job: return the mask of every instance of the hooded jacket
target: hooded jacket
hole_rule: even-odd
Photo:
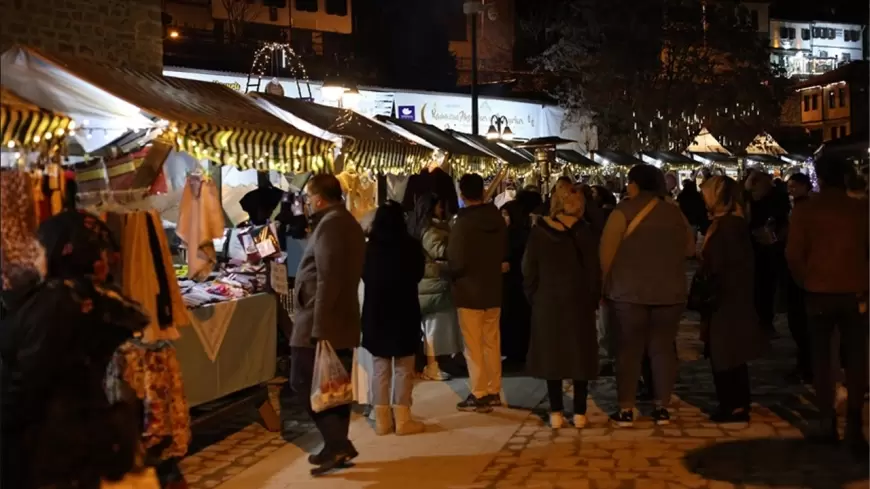
[[[448,264],[451,281],[454,304],[457,308],[478,309],[478,310],[501,307],[502,293],[502,275],[501,264],[507,259],[507,234],[506,225],[500,211],[492,204],[480,204],[460,210],[452,227],[447,249]]]

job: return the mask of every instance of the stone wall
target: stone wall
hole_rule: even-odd
[[[35,47],[50,53],[72,54],[83,59],[108,63],[118,66],[158,72],[162,71],[163,41],[163,30],[161,13],[161,0],[0,0],[0,49],[4,50],[16,43]]]

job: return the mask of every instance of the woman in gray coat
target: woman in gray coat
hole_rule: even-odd
[[[705,352],[711,360],[720,410],[711,416],[712,421],[721,423],[748,422],[750,415],[750,381],[747,363],[761,356],[768,346],[767,336],[762,329],[754,305],[754,259],[750,232],[740,204],[741,189],[733,179],[725,176],[715,176],[703,183],[702,194],[712,220],[707,232],[701,254],[701,272],[708,277],[712,298],[709,312],[703,315],[702,337],[705,341]]]
[[[424,347],[427,363],[422,376],[427,380],[445,381],[450,379],[449,375],[440,368],[438,358],[445,358],[462,351],[462,343],[456,310],[451,299],[450,284],[445,274],[446,264],[446,252],[449,233],[449,226],[445,218],[443,202],[434,194],[426,194],[417,198],[411,229],[411,234],[422,242],[426,261],[424,277],[418,284],[418,295],[422,316],[422,327],[424,335]]]
[[[562,386],[563,379],[571,379],[574,383],[574,424],[578,429],[585,426],[588,389],[588,381],[597,378],[599,366],[596,320],[596,310],[601,297],[600,268],[598,252],[598,235],[590,224],[582,220],[585,206],[583,195],[574,187],[567,187],[556,192],[551,201],[549,216],[541,218],[531,232],[523,260],[524,288],[532,308],[532,320],[530,344],[526,367],[529,374],[538,378],[546,379],[551,412],[550,423],[554,429],[564,425]]]

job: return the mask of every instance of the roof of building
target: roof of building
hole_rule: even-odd
[[[771,3],[770,18],[775,19],[810,22],[824,22],[858,24],[865,24],[868,17],[868,3],[854,0],[829,0],[825,2],[819,2],[815,0],[778,0]]]
[[[795,89],[807,88],[814,86],[821,86],[842,81],[851,82],[864,82],[866,85],[868,78],[868,70],[870,70],[870,62],[863,60],[858,60],[847,64],[829,72],[809,78],[806,80],[795,85]]]

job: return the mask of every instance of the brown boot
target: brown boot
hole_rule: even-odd
[[[379,436],[387,435],[393,432],[393,420],[392,413],[389,406],[384,406],[378,405],[374,407],[375,415],[375,433]]]
[[[396,423],[396,435],[409,435],[421,433],[425,430],[425,425],[418,421],[412,419],[410,408],[409,406],[393,406],[393,410]]]

